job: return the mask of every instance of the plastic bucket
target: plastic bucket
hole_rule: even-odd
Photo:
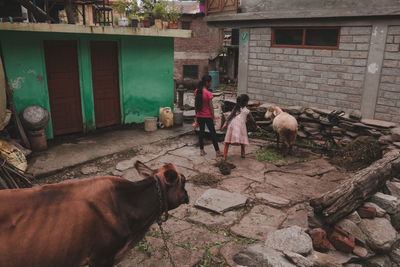
[[[28,131],[28,138],[31,145],[31,149],[34,151],[42,151],[47,149],[47,142],[45,133],[44,129],[39,130],[33,131],[34,130]]]
[[[145,131],[147,131],[148,132],[157,130],[157,118],[155,117],[145,117],[144,120],[144,127]]]
[[[212,86],[211,84],[210,88],[213,92],[219,85],[219,71],[209,71],[209,74],[212,78]]]

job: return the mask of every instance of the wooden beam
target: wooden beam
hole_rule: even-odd
[[[33,16],[38,20],[38,19],[49,20],[54,23],[55,22],[56,22],[53,18],[48,15],[47,13],[37,6],[36,6],[29,0],[14,0],[20,3],[23,6],[28,9],[28,11],[32,12]]]

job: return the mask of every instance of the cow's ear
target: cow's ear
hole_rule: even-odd
[[[155,171],[151,169],[141,162],[136,160],[135,167],[138,172],[142,177],[147,178],[153,176],[154,172]]]
[[[176,182],[178,179],[178,173],[174,170],[166,170],[164,173],[164,177],[165,177],[168,184],[172,184],[176,183]]]

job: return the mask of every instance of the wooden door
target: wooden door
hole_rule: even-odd
[[[81,103],[78,68],[77,47],[77,41],[44,41],[44,48],[47,74],[47,78],[51,112],[52,123],[54,135],[59,135],[78,132],[82,132],[83,128],[82,119]]]
[[[92,71],[93,89],[95,112],[96,127],[99,128],[119,124],[121,120],[119,88],[118,57],[118,48],[116,42],[102,41],[97,41],[95,42],[91,42],[91,55]]]

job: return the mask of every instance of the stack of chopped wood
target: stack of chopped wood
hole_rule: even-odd
[[[32,177],[28,176],[30,175],[25,174],[17,168],[7,162],[6,160],[0,159],[0,189],[8,189],[23,188],[27,188],[32,187],[32,184],[30,180]]]

